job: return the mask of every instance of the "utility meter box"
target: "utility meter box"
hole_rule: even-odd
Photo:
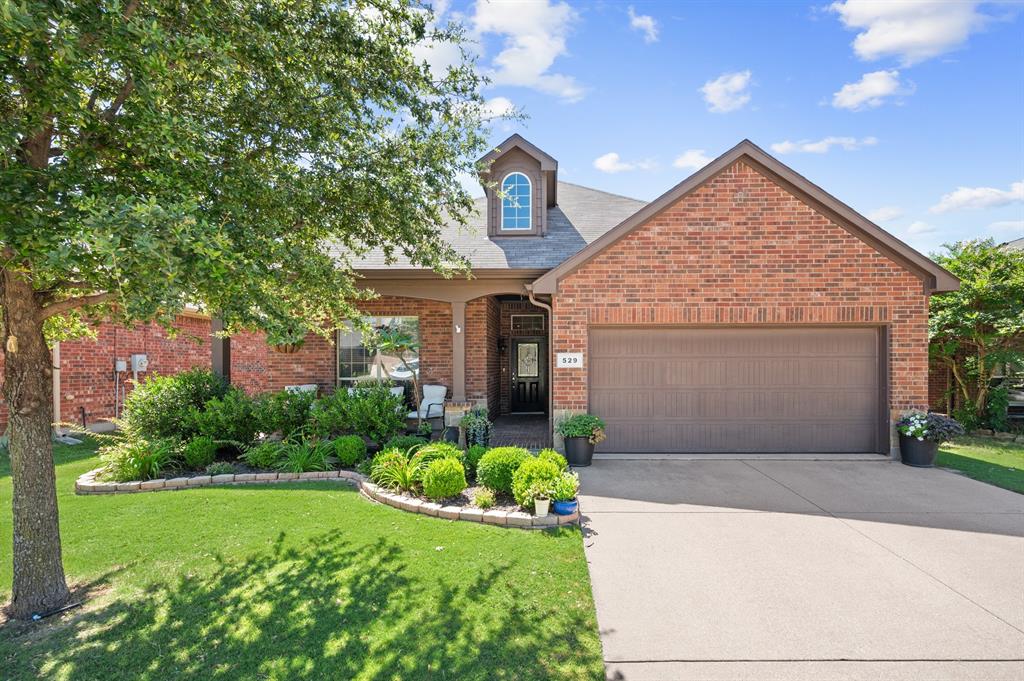
[[[127,371],[127,362],[122,359],[115,359],[115,372],[122,373]]]
[[[133,372],[144,372],[148,370],[149,361],[147,354],[133,354],[131,357],[131,368]]]

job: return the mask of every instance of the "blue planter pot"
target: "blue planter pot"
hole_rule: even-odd
[[[570,515],[578,510],[578,500],[573,500],[571,501],[554,501],[552,504],[552,509],[555,514],[560,515]]]

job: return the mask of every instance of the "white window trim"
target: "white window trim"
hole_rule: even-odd
[[[499,207],[500,219],[500,231],[517,232],[529,231],[533,230],[533,197],[534,191],[532,181],[529,176],[521,171],[511,171],[504,176],[499,186],[502,192],[504,191],[504,185],[508,178],[514,175],[520,175],[528,182],[530,203],[528,207],[528,227],[505,227],[504,202],[504,197],[500,197]]]
[[[336,386],[352,386],[358,384],[360,377],[341,377],[340,354],[342,349],[341,340],[341,335],[352,327],[347,328],[340,328],[336,329],[335,360]],[[379,352],[376,352],[370,364],[373,375],[369,380],[395,380],[384,374]],[[385,315],[367,315],[365,319],[374,320],[385,319],[416,319],[418,324],[420,319],[419,315]],[[416,361],[420,361],[420,352],[417,351]]]

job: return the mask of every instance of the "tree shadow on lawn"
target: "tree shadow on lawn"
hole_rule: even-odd
[[[338,532],[329,532],[295,548],[284,548],[284,533],[269,550],[237,562],[220,561],[215,573],[202,577],[182,576],[172,583],[154,586],[148,597],[136,602],[115,602],[55,627],[50,637],[29,633],[1,643],[4,678],[118,679],[122,678],[421,679],[548,679],[603,678],[600,649],[591,614],[560,600],[538,603],[535,595],[525,594],[508,572],[509,565],[497,561],[461,584],[455,576],[431,573],[426,577],[412,577],[401,547],[387,539],[355,547]]]

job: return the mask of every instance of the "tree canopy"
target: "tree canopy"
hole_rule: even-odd
[[[997,363],[1020,362],[1024,355],[1024,251],[1011,249],[998,245],[991,239],[958,242],[946,246],[947,252],[932,257],[962,281],[959,290],[933,296],[930,301],[929,335],[931,356],[951,368],[962,403],[971,405],[966,417],[975,419],[972,425],[985,420],[992,370]]]

